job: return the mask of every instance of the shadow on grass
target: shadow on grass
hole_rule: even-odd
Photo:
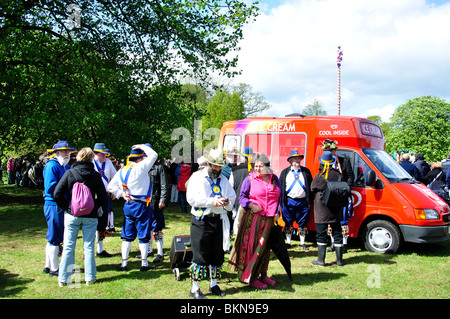
[[[340,279],[348,275],[344,273],[321,272],[312,274],[311,273],[305,274],[296,273],[292,274],[292,281],[284,274],[278,274],[270,276],[270,278],[276,281],[276,285],[267,289],[289,292],[295,292],[293,285],[308,286],[312,286],[320,282],[326,282]],[[231,295],[239,293],[248,292],[258,290],[242,282],[240,287],[228,287],[223,290],[227,295]],[[236,280],[236,276],[234,274],[233,278]]]
[[[4,269],[0,269],[0,298],[6,298],[11,297],[26,289],[27,284],[33,281],[32,279],[24,279],[20,277],[16,274],[13,274]]]

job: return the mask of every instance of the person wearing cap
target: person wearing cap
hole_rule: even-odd
[[[107,189],[113,196],[113,199],[122,197],[126,200],[123,207],[124,217],[121,234],[122,242],[122,246],[121,250],[122,260],[119,270],[124,271],[128,271],[127,262],[131,248],[131,244],[137,237],[139,241],[139,249],[141,253],[141,271],[145,271],[155,268],[154,264],[150,266],[147,259],[150,236],[150,222],[153,212],[150,204],[151,198],[151,186],[149,174],[150,169],[156,161],[158,154],[151,148],[143,144],[139,144],[132,147],[130,154],[127,158],[127,164],[119,170],[110,182]]]
[[[58,276],[59,262],[58,263],[60,247],[64,239],[64,211],[60,208],[58,206],[54,199],[53,194],[56,186],[67,170],[70,169],[69,163],[71,151],[71,147],[67,141],[61,140],[54,145],[51,151],[52,154],[44,168],[43,172],[44,186],[44,214],[47,222],[48,228],[46,235],[47,243],[45,251],[46,253],[45,264],[43,272],[49,274],[49,276]]]
[[[316,237],[318,248],[318,259],[312,262],[315,265],[324,266],[327,244],[327,233],[328,225],[330,225],[335,244],[335,249],[337,260],[337,265],[342,267],[343,243],[343,236],[340,223],[342,219],[342,207],[329,207],[322,202],[323,193],[326,187],[326,179],[330,181],[337,181],[341,179],[342,175],[336,165],[337,159],[330,151],[324,151],[322,155],[319,158],[320,166],[318,175],[316,174],[311,184],[311,190],[314,195],[314,219],[317,232]]]
[[[208,166],[192,175],[187,186],[186,200],[191,206],[191,221],[190,232],[191,246],[193,254],[191,269],[191,284],[190,296],[196,299],[206,299],[200,289],[199,283],[203,278],[210,277],[210,282],[209,291],[218,296],[224,296],[223,292],[217,284],[217,279],[221,277],[221,268],[224,261],[224,239],[229,238],[229,224],[227,212],[231,211],[236,195],[231,185],[226,177],[221,174],[221,170],[225,163],[224,157],[221,150],[212,150],[205,156]]]
[[[354,173],[351,164],[350,159],[346,156],[338,156],[336,152],[338,148],[338,142],[334,140],[327,138],[322,144],[322,150],[326,151],[330,151],[336,159],[336,163],[332,167],[336,169],[342,174],[342,179],[351,187],[354,181]],[[343,236],[343,240],[344,246],[343,251],[346,252],[346,247],[348,239],[349,233],[348,224],[350,219],[353,214],[353,209],[352,200],[349,196],[349,205],[348,205],[342,209],[342,218],[341,225]],[[331,246],[328,251],[330,252],[334,251],[334,238],[332,235],[331,229],[329,227],[328,233],[331,239]]]
[[[102,178],[102,180],[106,190],[109,183],[113,178],[117,172],[115,168],[110,159],[106,158],[109,152],[104,143],[95,143],[93,150],[95,156],[93,160],[94,168],[100,175]],[[102,206],[103,213],[101,217],[99,217],[98,221],[96,237],[97,241],[97,256],[104,257],[111,257],[113,256],[104,249],[103,242],[108,233],[107,229],[108,221],[111,218],[109,214],[113,214],[112,209],[112,198],[109,193]]]
[[[310,213],[310,206],[312,205],[313,199],[310,189],[310,187],[312,180],[312,175],[309,169],[300,165],[301,161],[304,159],[304,155],[299,153],[298,150],[292,150],[287,160],[291,165],[283,170],[280,175],[280,182],[282,186],[282,195],[283,201],[282,212],[282,216],[285,223],[286,243],[290,248],[291,241],[291,237],[294,231],[297,231],[300,239],[300,244],[304,250],[308,250],[305,244],[305,240]],[[295,230],[294,226],[294,221],[297,225],[299,229]]]

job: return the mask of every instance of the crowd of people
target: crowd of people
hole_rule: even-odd
[[[25,187],[24,176],[41,182],[32,187],[42,188],[44,196],[44,213],[47,223],[44,273],[57,277],[59,286],[67,285],[73,268],[78,231],[82,230],[86,285],[96,283],[96,257],[113,257],[105,250],[103,241],[110,231],[115,231],[112,200],[124,199],[123,215],[120,271],[128,271],[128,261],[132,243],[138,239],[141,263],[140,271],[148,271],[164,259],[163,246],[165,222],[163,209],[170,203],[178,203],[181,214],[191,213],[190,232],[190,245],[193,255],[190,267],[191,287],[188,295],[196,299],[206,299],[200,288],[200,281],[210,278],[209,293],[219,296],[225,296],[218,284],[224,263],[237,274],[239,281],[260,290],[277,284],[269,275],[270,251],[273,245],[275,229],[281,229],[283,249],[290,249],[292,235],[298,234],[301,250],[308,251],[305,241],[312,204],[315,208],[314,218],[318,248],[317,257],[311,264],[324,266],[328,242],[332,243],[329,251],[335,251],[337,265],[342,266],[348,235],[348,223],[353,213],[350,192],[331,203],[323,200],[329,182],[343,182],[350,191],[354,177],[349,157],[337,156],[338,142],[326,138],[322,145],[322,153],[318,158],[320,165],[319,171],[313,173],[301,164],[305,155],[293,148],[279,177],[273,173],[268,156],[261,153],[254,153],[251,147],[245,147],[242,153],[224,153],[220,150],[212,150],[193,165],[178,159],[157,161],[158,155],[149,143],[133,145],[125,161],[118,162],[103,143],[95,143],[93,148],[86,147],[77,152],[67,141],[59,141],[36,161],[21,158],[20,162],[13,159],[8,160],[8,182]],[[416,155],[414,163],[409,162],[409,154],[403,154],[399,164],[416,179],[429,186],[438,179],[450,185],[450,155],[441,163],[428,164],[421,153]],[[91,206],[79,207],[82,189],[81,184],[87,188]],[[156,242],[156,257],[151,264],[147,259],[154,255],[152,242]],[[229,258],[225,262],[225,253],[229,253]]]
[[[269,159],[265,154],[254,153],[251,147],[246,147],[243,153],[224,154],[221,150],[212,150],[200,158],[195,165],[178,160],[157,162],[158,155],[149,144],[134,145],[123,164],[116,161],[103,143],[96,143],[92,149],[87,147],[77,151],[71,147],[67,141],[58,141],[41,160],[44,198],[44,213],[47,223],[44,273],[57,277],[59,286],[63,287],[68,284],[74,261],[74,255],[78,232],[82,230],[85,270],[85,281],[88,285],[96,282],[95,257],[112,257],[104,248],[103,239],[114,227],[113,199],[124,198],[123,211],[124,217],[121,232],[121,261],[118,271],[128,271],[128,261],[132,243],[138,239],[141,263],[140,271],[148,271],[164,258],[163,249],[164,209],[170,202],[179,204],[181,214],[191,213],[190,232],[190,243],[193,255],[190,267],[191,286],[189,295],[196,299],[206,298],[200,289],[200,280],[210,278],[209,292],[218,296],[225,295],[218,284],[225,258],[225,253],[229,253],[228,267],[237,273],[240,281],[256,288],[263,289],[277,284],[268,274],[273,227],[281,228],[287,241],[283,248],[287,250],[290,246],[292,234],[298,234],[302,249],[306,250],[305,237],[312,203],[319,204],[324,189],[325,179],[354,180],[347,177],[347,159],[336,156],[337,142],[326,140],[322,146],[324,153],[319,159],[321,166],[314,178],[309,169],[301,165],[304,155],[294,148],[279,179],[271,169]],[[342,256],[344,244],[343,219],[343,208],[322,206],[315,218],[318,230],[317,239],[326,249],[327,233],[332,234],[338,265],[343,266]],[[78,206],[82,201],[80,184],[84,185],[92,197],[92,205],[82,214]],[[151,264],[148,260],[149,256],[153,256],[153,240],[157,245],[157,255]],[[325,265],[322,247],[315,265]],[[231,237],[236,236],[233,244]]]
[[[416,155],[412,152],[408,153],[398,152],[394,152],[394,159],[396,159],[402,168],[404,168],[414,179],[435,190],[437,190],[437,186],[450,189],[450,152],[446,158],[441,161],[429,162],[426,161],[424,155],[419,153]]]

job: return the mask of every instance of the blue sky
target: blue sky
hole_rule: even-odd
[[[299,111],[316,99],[324,106],[330,116],[337,114],[337,46],[340,45],[344,53],[341,71],[341,115],[363,116],[380,115],[384,121],[388,121],[396,107],[416,97],[427,95],[437,96],[450,103],[450,1],[412,0],[289,0],[275,1],[261,0],[261,13],[255,21],[244,28],[244,39],[240,42],[239,67],[244,73],[233,81],[250,84],[254,90],[262,93],[273,108],[259,115],[270,116],[280,116]]]

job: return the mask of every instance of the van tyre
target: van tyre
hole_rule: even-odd
[[[401,241],[401,237],[400,232],[398,227],[389,221],[383,220],[376,220],[371,222],[367,225],[366,230],[364,236],[364,241],[365,247],[368,251],[380,253],[385,254],[390,254],[394,253],[399,249]]]

